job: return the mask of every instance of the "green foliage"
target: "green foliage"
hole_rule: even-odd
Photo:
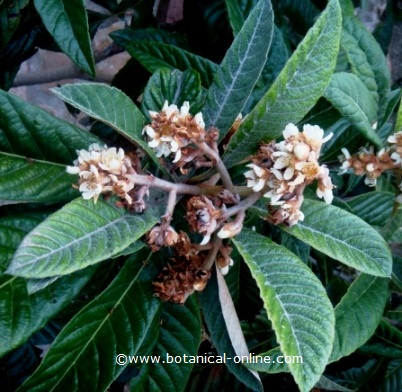
[[[375,119],[374,115],[377,111],[376,103],[374,99],[366,88],[364,84],[359,78],[352,74],[344,73],[335,73],[324,94],[324,96],[342,115],[345,119],[349,120],[366,139],[377,146],[381,146],[382,144],[378,136],[374,131],[372,127]]]
[[[171,104],[175,104],[180,107],[185,101],[191,102],[190,109],[192,113],[196,114],[205,99],[205,90],[202,89],[199,74],[191,69],[181,72],[178,70],[171,70],[166,68],[162,68],[154,73],[150,79],[143,94],[142,107],[144,113],[149,119],[149,110],[158,112],[164,104],[166,100]]]
[[[213,126],[219,129],[221,139],[225,136],[246,102],[264,66],[270,47],[273,30],[273,15],[270,0],[261,0],[248,17],[227,53],[220,66],[209,89],[203,110],[204,120],[207,127]]]
[[[52,90],[76,117],[75,126],[0,90],[0,372],[3,391],[97,391],[130,389],[137,391],[282,391],[287,390],[398,391],[402,382],[402,306],[402,201],[400,135],[390,136],[402,129],[401,89],[393,86],[385,55],[392,25],[400,16],[395,6],[374,33],[381,47],[355,16],[355,7],[366,3],[347,0],[237,0],[198,1],[184,8],[183,19],[163,2],[96,0],[100,12],[87,11],[87,1],[0,0],[0,87],[10,88],[21,63],[39,48],[63,52],[92,82],[59,85]],[[104,25],[114,24],[119,17],[125,27],[110,34],[114,42],[99,57],[125,50],[132,57],[110,85],[98,83],[90,39]],[[42,345],[51,346],[45,357],[38,356]],[[245,119],[235,121],[240,112]]]
[[[320,202],[309,200],[305,200],[303,207],[303,211],[305,215],[304,221],[287,230],[293,235],[325,254],[350,266],[368,274],[376,276],[389,277],[391,273],[392,265],[392,261],[390,251],[382,237],[370,226],[360,219],[344,210],[333,206],[328,206]]]
[[[133,215],[108,203],[99,200],[97,205],[91,200],[87,201],[81,198],[77,198],[55,213],[44,222],[37,226],[22,242],[14,256],[8,269],[7,273],[28,278],[43,278],[68,274],[99,262],[121,251],[140,237],[156,223],[158,219],[147,213],[140,215]],[[50,243],[49,238],[53,239]]]
[[[86,12],[83,0],[34,0],[35,6],[43,22],[47,29],[61,49],[67,54],[72,61],[90,75],[95,76],[95,68],[88,29],[88,24]]]
[[[248,230],[243,230],[242,234],[233,241],[249,267],[260,289],[266,310],[276,332],[277,339],[284,354],[290,356],[303,356],[303,364],[291,362],[288,365],[301,391],[309,391],[318,380],[326,365],[334,337],[334,316],[332,307],[321,284],[316,277],[304,263],[293,254],[284,248],[263,237]]]
[[[196,70],[200,75],[203,87],[208,88],[212,82],[213,76],[217,69],[217,65],[211,61],[182,49],[175,46],[156,41],[142,41],[144,40],[133,41],[116,32],[111,35],[114,40],[121,46],[132,56],[138,60],[148,71],[153,72],[165,67],[172,69],[177,69],[181,71],[185,71],[189,68]]]
[[[326,10],[320,17],[293,54],[270,89],[245,119],[239,129],[229,143],[224,157],[227,165],[232,166],[248,156],[256,150],[260,142],[275,139],[280,136],[286,124],[299,122],[314,105],[323,93],[332,76],[338,52],[341,28],[341,15],[337,1],[331,1]]]
[[[389,280],[384,278],[375,277],[368,275],[362,274],[354,281],[341,301],[335,308],[336,330],[333,350],[330,358],[330,362],[336,361],[342,357],[347,356],[364,344],[373,334],[380,321],[384,307],[389,295]]]
[[[159,301],[152,297],[150,282],[153,277],[153,269],[151,265],[143,266],[134,256],[126,264],[119,273],[113,283],[99,296],[74,317],[57,337],[41,365],[19,390],[22,391],[35,391],[64,390],[79,391],[91,382],[95,382],[92,387],[96,390],[104,390],[125,368],[116,364],[116,354],[123,353],[134,356],[140,348],[148,333],[153,330],[153,325],[159,321],[158,317],[161,307]],[[141,323],[137,322],[144,314],[148,315]]]

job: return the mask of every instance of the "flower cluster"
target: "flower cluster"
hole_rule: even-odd
[[[251,169],[245,173],[248,187],[252,188],[254,192],[262,192],[264,197],[270,198],[271,214],[268,219],[276,224],[283,223],[290,226],[305,218],[300,210],[303,200],[303,189],[317,179],[318,184],[316,192],[318,197],[323,198],[326,203],[331,203],[333,198],[333,187],[328,168],[323,165],[319,165],[318,160],[322,144],[331,138],[332,134],[324,138],[324,132],[319,126],[304,125],[302,133],[294,124],[288,124],[283,132],[284,140],[278,143],[272,142],[268,144],[262,144],[258,152],[252,159],[252,163],[247,166]]]
[[[96,204],[100,194],[105,193],[112,193],[117,195],[129,205],[133,205],[132,191],[135,185],[133,181],[129,179],[129,174],[135,174],[132,159],[124,153],[123,149],[119,148],[118,151],[115,147],[109,148],[106,146],[102,147],[97,144],[91,144],[88,150],[81,150],[77,151],[78,159],[74,161],[74,166],[67,166],[67,172],[71,174],[79,174],[78,188],[84,199],[89,199],[93,198]]]
[[[397,166],[386,149],[382,149],[378,152],[374,154],[374,147],[367,148],[361,148],[357,154],[351,155],[346,148],[342,148],[342,154],[339,158],[342,163],[341,167],[340,167],[342,175],[350,169],[357,175],[365,175],[364,183],[371,187],[376,185],[377,178],[385,171],[395,168]]]
[[[143,134],[146,134],[149,140],[148,145],[155,150],[157,157],[167,157],[174,153],[174,158],[172,162],[185,174],[188,170],[190,163],[195,166],[211,166],[210,162],[207,163],[202,150],[194,146],[204,143],[211,144],[211,142],[216,141],[218,136],[217,131],[206,132],[202,113],[197,113],[194,117],[189,113],[190,107],[189,102],[184,102],[180,109],[174,104],[169,105],[168,101],[165,101],[163,108],[160,112],[149,111],[152,123],[144,127]]]
[[[383,172],[390,170],[396,170],[402,168],[402,130],[388,137],[387,141],[388,145],[383,148],[376,153],[374,147],[372,146],[360,148],[356,154],[351,155],[349,151],[345,148],[342,148],[342,155],[339,156],[339,159],[342,164],[340,168],[342,174],[350,170],[357,175],[365,176],[364,180],[365,184],[372,187],[376,185],[377,179]],[[396,197],[396,201],[402,204],[402,193]],[[402,181],[399,185],[400,191],[402,192]]]
[[[193,118],[189,113],[189,102],[185,102],[179,110],[177,106],[173,104],[169,105],[167,100],[160,112],[149,111],[152,121],[151,125],[146,125],[143,130],[143,134],[146,134],[150,138],[148,145],[155,149],[157,157],[168,156],[173,153],[175,153],[174,163],[180,160],[182,153],[181,149],[193,142],[203,141],[205,137],[205,122],[204,124],[202,113],[197,113]]]

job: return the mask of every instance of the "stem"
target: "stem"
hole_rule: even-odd
[[[226,167],[220,157],[219,154],[210,147],[204,142],[203,142],[198,145],[201,150],[212,160],[215,162],[215,166],[221,177],[222,182],[225,188],[227,188],[230,192],[234,193],[234,186],[232,182],[231,178]]]
[[[173,215],[174,209],[176,205],[177,198],[177,194],[176,190],[171,190],[169,193],[167,205],[165,213],[166,214],[162,217],[165,219],[166,223],[169,223],[171,220]]]
[[[203,264],[202,269],[209,270],[211,269],[215,261],[218,252],[220,247],[222,246],[222,242],[221,238],[215,237],[213,244],[213,248],[211,249],[210,250]]]
[[[156,187],[165,191],[169,192],[173,191],[177,194],[188,194],[197,196],[204,193],[200,187],[194,185],[182,184],[173,183],[165,180],[160,179],[151,175],[127,174],[126,173],[126,177],[133,181],[137,185],[144,185],[148,187]]]
[[[259,192],[253,192],[253,193],[244,199],[238,204],[228,209],[227,210],[223,217],[224,218],[226,219],[230,217],[243,211],[243,212],[258,201],[261,197],[261,193]]]

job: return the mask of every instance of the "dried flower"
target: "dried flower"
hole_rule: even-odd
[[[155,296],[159,298],[163,301],[168,301],[176,303],[184,303],[187,298],[195,291],[202,291],[205,287],[210,276],[210,271],[203,269],[203,264],[207,253],[196,250],[196,246],[189,241],[188,236],[184,233],[180,233],[178,242],[174,247],[174,257],[161,271],[153,283],[154,291]]]
[[[187,213],[186,217],[191,229],[194,231],[204,235],[204,239],[202,240],[201,245],[205,245],[210,241],[211,235],[216,229],[218,226],[218,221],[222,215],[222,210],[216,208],[211,200],[205,196],[195,196],[189,199],[187,203]]]
[[[179,236],[177,232],[169,225],[165,225],[161,224],[163,225],[158,225],[153,228],[147,235],[147,241],[151,248],[153,252],[160,250],[161,247],[166,246],[172,246],[178,242]]]

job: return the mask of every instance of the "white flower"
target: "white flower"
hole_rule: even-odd
[[[333,190],[332,192],[333,186],[332,181],[329,175],[329,171],[327,167],[325,166],[320,166],[320,171],[318,185],[316,192],[316,193],[319,198],[323,198],[324,200],[327,204],[331,204],[333,200]]]
[[[85,180],[79,187],[80,192],[82,192],[83,199],[89,199],[93,197],[95,204],[99,196],[103,190],[103,183],[109,181],[109,178],[104,179],[99,175],[99,171],[94,165],[90,165],[90,171],[81,171],[79,174],[81,178]]]
[[[320,151],[322,144],[332,138],[333,134],[334,133],[331,133],[324,138],[324,130],[319,127],[320,126],[307,124],[303,126],[303,134],[307,144],[309,144],[312,149],[318,153]]]
[[[69,174],[79,174],[81,170],[79,166],[68,166],[67,165],[66,170]]]
[[[344,174],[351,166],[351,164],[349,160],[351,157],[350,153],[349,152],[346,148],[342,148],[341,150],[343,154],[338,157],[341,163],[343,164],[340,167],[341,172],[340,173],[340,174]]]
[[[294,124],[290,123],[288,124],[287,124],[284,131],[283,132],[283,137],[284,137],[286,141],[290,141],[294,138],[299,136],[299,132],[300,133],[298,129]]]
[[[125,155],[123,149],[121,148],[117,151],[116,147],[113,147],[101,152],[101,155],[99,163],[99,167],[104,170],[114,174],[120,174],[122,169]]]
[[[248,187],[252,188],[254,192],[258,192],[263,189],[269,176],[269,172],[265,169],[260,167],[254,164],[250,164],[246,166],[249,167],[253,170],[251,170],[244,173],[244,174],[247,180],[247,187]]]

